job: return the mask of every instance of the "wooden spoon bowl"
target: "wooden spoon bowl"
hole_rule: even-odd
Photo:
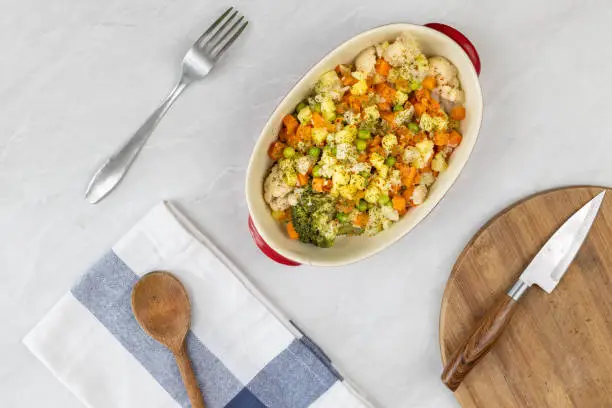
[[[185,340],[190,324],[190,303],[186,290],[179,280],[168,272],[155,271],[144,275],[134,286],[132,293],[132,309],[136,319],[145,332],[160,343],[167,347],[174,355],[193,408],[204,408],[203,399],[185,347]]]

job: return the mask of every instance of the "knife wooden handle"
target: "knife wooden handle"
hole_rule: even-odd
[[[517,306],[517,302],[511,297],[505,294],[497,301],[479,322],[475,329],[464,343],[447,362],[442,375],[442,380],[453,392],[457,389],[465,377],[470,371],[491,348],[507,326]]]

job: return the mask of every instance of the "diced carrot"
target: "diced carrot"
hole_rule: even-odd
[[[415,110],[415,114],[420,117],[422,114],[426,112],[426,108],[422,103],[418,103],[418,102],[413,105]]]
[[[458,146],[461,143],[462,139],[462,135],[458,132],[456,130],[452,130],[454,131],[451,131],[448,143],[449,146],[454,147]]]
[[[434,142],[436,146],[444,146],[448,144],[450,136],[450,134],[446,132],[436,132],[434,136]]]
[[[403,196],[396,195],[392,200],[393,208],[398,211],[400,215],[404,214],[406,211],[406,200]]]
[[[405,79],[401,78],[399,78],[395,83],[396,88],[399,90],[403,90],[405,91],[409,89],[410,87],[409,81]]]
[[[312,139],[311,135],[312,127],[308,125],[299,125],[299,126],[296,133],[298,143],[299,142],[303,142],[309,144]]]
[[[412,204],[412,195],[414,191],[414,186],[408,186],[406,189],[402,194],[403,198],[406,200],[407,206],[411,204]]]
[[[349,75],[347,76],[343,76],[341,80],[344,86],[351,86],[359,81],[352,76],[353,75]]]
[[[323,192],[324,190],[324,179],[319,177],[317,178],[313,178],[312,183],[312,187],[313,191],[318,192]]]
[[[281,211],[272,211],[272,216],[278,221],[289,221],[291,218],[291,210],[287,209],[289,210]]]
[[[278,160],[282,157],[284,148],[286,147],[286,144],[279,141],[275,141],[269,146],[268,153],[269,157],[273,160]]]
[[[281,129],[278,134],[278,139],[281,141],[285,142],[288,140],[288,136],[286,127],[282,125]]]
[[[363,162],[367,161],[367,153],[363,152],[365,153],[361,153],[357,158],[358,163],[359,162]]]
[[[292,223],[293,222],[288,222],[287,225],[287,230],[288,234],[291,239],[295,240],[299,239],[299,235],[295,229]]]
[[[285,127],[288,135],[289,135],[294,133],[298,127],[298,121],[293,115],[289,114],[283,118],[283,124]]]
[[[417,100],[418,101],[428,100],[432,98],[431,97],[429,92],[430,91],[424,88],[422,88],[415,91],[415,95]]]
[[[365,228],[366,227],[368,223],[369,217],[368,213],[364,212],[361,212],[356,215],[354,220],[353,223],[354,225],[361,228]]]
[[[400,166],[400,177],[403,185],[407,187],[411,187],[415,182],[415,181],[417,174],[417,169],[414,167],[410,167],[405,165],[401,165],[403,166]]]
[[[324,179],[323,186],[323,191],[326,192],[330,192],[333,186],[333,183],[331,179]]]
[[[392,197],[393,197],[400,193],[399,192],[401,187],[399,184],[392,184],[390,187],[389,191],[389,195]]]
[[[358,201],[363,198],[365,197],[365,191],[363,190],[359,190],[358,192],[354,194],[355,200]]]
[[[382,139],[380,135],[376,135],[372,140],[371,144],[369,145],[374,146],[380,146],[382,141]]]
[[[304,174],[302,174],[298,172],[297,177],[299,186],[305,186],[308,182],[308,176]]]
[[[339,201],[336,205],[336,209],[341,212],[346,213],[350,213],[355,207],[355,202],[351,201]]]
[[[428,76],[423,80],[422,84],[423,88],[424,88],[428,90],[432,90],[436,87],[437,83],[436,78],[432,76]]]
[[[388,75],[391,68],[390,64],[384,59],[382,58],[378,58],[375,65],[375,70],[379,75],[386,76]]]
[[[392,87],[386,83],[380,83],[375,86],[375,90],[377,94],[384,98],[387,102],[391,103],[395,98],[396,90]]]
[[[464,106],[460,105],[457,105],[452,108],[450,113],[450,117],[455,120],[462,120],[464,119],[466,115],[466,111]]]
[[[381,112],[389,112],[393,109],[391,109],[391,104],[388,102],[382,102],[377,104],[378,110]]]
[[[395,113],[393,112],[385,112],[381,114],[381,117],[390,124],[393,125],[395,125]]]
[[[326,127],[328,122],[327,122],[319,112],[313,112],[312,115],[312,121],[315,129],[316,128],[324,128]]]

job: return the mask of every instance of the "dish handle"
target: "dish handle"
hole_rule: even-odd
[[[283,265],[290,266],[299,266],[300,264],[285,257],[281,255],[273,249],[266,243],[257,230],[252,220],[252,216],[249,216],[248,223],[248,227],[254,241],[256,245],[266,256],[274,261]]]
[[[444,34],[456,42],[466,53],[473,64],[477,74],[479,75],[481,71],[481,64],[479,55],[476,49],[472,43],[466,36],[456,29],[450,26],[444,24],[438,23],[429,23],[424,25],[435,30]]]

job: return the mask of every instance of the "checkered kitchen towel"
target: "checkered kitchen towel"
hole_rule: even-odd
[[[237,269],[168,202],[157,206],[96,263],[24,339],[25,344],[51,371],[89,407],[188,407],[189,402],[171,353],[143,332],[134,318],[131,309],[131,289],[140,276],[152,270],[167,270],[177,275],[189,290],[192,303],[192,326],[187,338],[187,347],[208,407],[257,408],[261,407],[280,408],[314,407],[319,408],[361,408],[370,406],[338,373],[322,351],[270,305]]]

